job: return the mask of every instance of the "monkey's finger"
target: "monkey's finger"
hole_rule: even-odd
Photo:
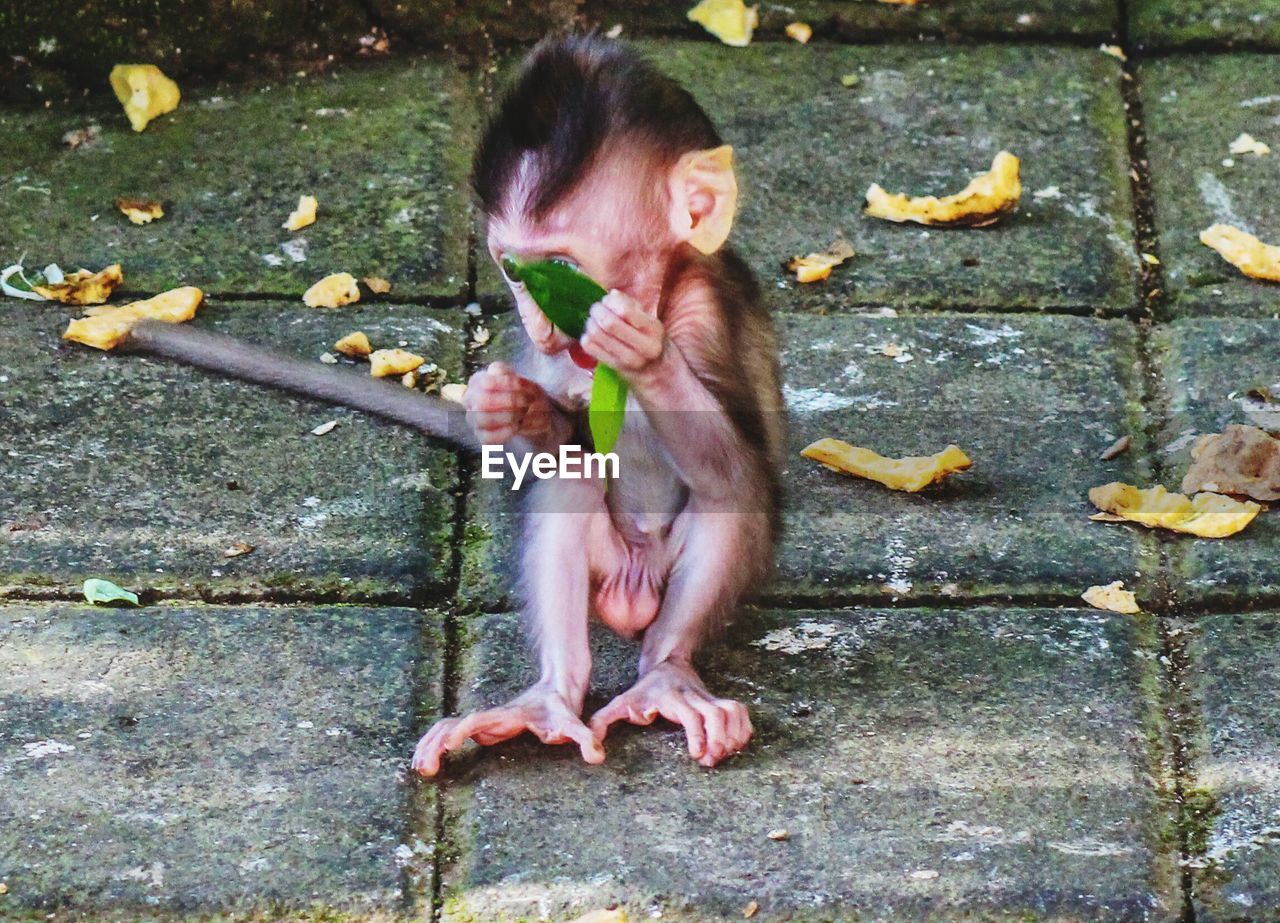
[[[458,719],[446,718],[436,723],[421,739],[415,749],[411,764],[412,768],[420,774],[427,777],[435,776],[439,771],[441,760],[445,752],[441,746],[450,729],[457,723]]]
[[[616,290],[607,294],[600,303],[622,322],[638,331],[648,335],[661,334],[664,329],[662,323],[655,314],[645,310],[635,301]]]
[[[712,702],[701,698],[693,698],[692,707],[702,716],[706,742],[700,763],[705,766],[713,766],[731,752],[726,714]]]
[[[607,309],[598,308],[593,310],[586,329],[595,328],[611,336],[619,342],[648,359],[656,358],[662,347],[661,330],[657,335],[630,324],[613,312]]]
[[[673,694],[667,697],[660,707],[660,712],[665,718],[683,726],[686,732],[689,755],[696,760],[700,760],[706,752],[706,736],[701,715],[684,701]]]
[[[618,368],[636,368],[644,366],[647,361],[639,352],[608,332],[601,329],[599,325],[590,320],[580,342],[584,351],[599,362]]]
[[[605,752],[601,742],[597,735],[585,725],[580,722],[568,722],[560,727],[561,733],[578,744],[583,759],[586,763],[596,765],[604,762]]]
[[[727,718],[728,732],[731,740],[734,744],[734,750],[740,750],[750,739],[753,733],[753,729],[747,709],[741,703],[726,699],[716,699],[715,704],[725,712]]]

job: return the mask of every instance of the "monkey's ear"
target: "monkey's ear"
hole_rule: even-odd
[[[670,178],[670,218],[672,229],[678,238],[687,241],[704,254],[714,253],[723,245],[729,234],[736,211],[737,185],[732,162],[732,149],[728,144],[716,148],[690,152],[680,157],[672,171]]]

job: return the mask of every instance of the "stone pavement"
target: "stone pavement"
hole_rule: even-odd
[[[1193,540],[1088,520],[1087,488],[1110,480],[1178,485],[1194,435],[1265,417],[1247,392],[1280,388],[1280,287],[1242,278],[1195,239],[1205,224],[1226,220],[1280,242],[1280,2],[941,2],[914,9],[822,0],[794,4],[818,34],[807,48],[778,38],[790,15],[766,6],[759,41],[743,50],[708,42],[683,20],[684,3],[590,1],[586,15],[635,37],[704,102],[739,152],[745,201],[735,241],[763,280],[780,329],[790,423],[786,524],[776,581],[705,661],[712,688],[749,703],[758,734],[747,752],[713,772],[691,765],[673,726],[618,730],[601,768],[528,740],[457,756],[439,783],[412,778],[406,762],[416,737],[438,716],[502,700],[529,678],[511,587],[512,507],[501,486],[478,478],[472,461],[369,418],[153,361],[102,355],[60,342],[64,307],[0,301],[0,920],[560,920],[619,904],[635,919],[753,920],[1280,920],[1280,582],[1275,511],[1229,541]],[[513,349],[518,333],[473,228],[465,168],[492,88],[520,50],[503,46],[478,63],[430,52],[227,83],[183,81],[184,105],[137,136],[105,97],[44,109],[0,108],[0,263],[124,264],[131,295],[196,283],[210,295],[198,323],[316,357],[351,328],[425,353],[454,380]],[[1023,157],[1024,201],[1017,215],[985,231],[943,231],[873,222],[859,213],[866,185],[950,192],[1006,147]],[[832,474],[796,457],[803,444],[830,433],[898,455],[962,444],[976,466],[939,489],[912,497]],[[333,313],[305,309],[297,296],[316,278],[336,270],[390,278],[393,292]],[[797,288],[779,264],[844,232],[859,254],[827,282]],[[590,708],[624,687],[634,672],[633,646],[600,634]],[[1142,616],[1083,609],[1080,591],[1118,578],[1138,591]],[[79,585],[105,576],[143,594],[140,609],[84,606]],[[134,228],[110,204],[119,194],[162,197],[167,218]],[[319,196],[320,221],[295,235],[278,227],[300,193]],[[1226,152],[1243,130],[1278,149],[1266,158]],[[61,134],[95,122],[97,143],[68,151]],[[1110,462],[1098,454],[1122,434],[1133,448]],[[385,4],[384,16],[412,21],[414,4]],[[1123,44],[1125,63],[1096,49],[1102,40]]]

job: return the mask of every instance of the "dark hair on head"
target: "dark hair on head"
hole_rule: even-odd
[[[713,123],[689,93],[625,44],[593,34],[548,38],[534,47],[485,130],[473,163],[472,186],[486,214],[497,214],[525,155],[533,157],[532,184],[527,201],[531,216],[541,218],[581,180],[606,142],[628,144],[673,160],[686,152],[717,147],[722,143]]]

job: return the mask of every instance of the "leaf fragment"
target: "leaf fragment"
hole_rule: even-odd
[[[1221,434],[1211,434],[1200,437],[1192,447],[1193,462],[1180,484],[1183,492],[1208,491],[1218,493],[1247,496],[1260,501],[1280,501],[1280,440],[1260,428],[1241,424],[1229,424]]]
[[[373,350],[367,335],[362,331],[355,331],[346,335],[337,341],[333,347],[335,351],[351,358],[364,358],[369,356]]]
[[[943,450],[930,456],[895,459],[882,456],[867,448],[857,447],[833,438],[823,438],[812,443],[801,451],[801,455],[816,461],[832,470],[875,481],[891,489],[914,493],[953,474],[970,468],[973,463],[957,445],[949,445]]]
[[[247,542],[239,541],[234,543],[223,551],[223,558],[231,559],[249,554],[255,550],[255,546]]]
[[[109,81],[135,132],[142,132],[153,119],[176,109],[180,101],[180,92],[177,84],[153,64],[127,65],[114,66],[109,76]]]
[[[85,579],[82,589],[85,599],[92,604],[123,602],[136,606],[140,605],[139,598],[136,594],[122,588],[113,582],[99,578]]]
[[[203,299],[203,293],[196,287],[182,287],[157,295],[152,298],[119,306],[101,306],[89,308],[85,317],[71,320],[62,338],[103,350],[115,349],[125,338],[134,324],[145,319],[174,323],[186,322],[193,318]]]
[[[793,256],[785,265],[785,269],[796,274],[797,281],[801,283],[809,283],[823,280],[829,277],[833,269],[856,255],[853,248],[845,239],[841,238],[836,240],[823,251],[809,254],[805,256]]]
[[[1229,152],[1234,155],[1252,154],[1258,157],[1264,156],[1271,153],[1271,148],[1267,144],[1256,139],[1248,133],[1241,133],[1229,146]]]
[[[113,264],[96,273],[83,269],[66,276],[61,282],[34,286],[33,290],[47,299],[66,304],[83,306],[104,304],[124,280],[121,264]]]
[[[688,19],[699,24],[723,43],[733,47],[745,47],[750,43],[754,30],[759,25],[758,6],[747,7],[743,0],[703,0],[687,12]]]
[[[306,305],[313,308],[335,308],[358,302],[360,298],[360,292],[355,278],[350,273],[340,272],[325,277],[314,284],[304,293],[303,300]]]
[[[1261,510],[1261,506],[1253,501],[1241,502],[1220,494],[1203,492],[1191,498],[1179,493],[1170,493],[1161,484],[1144,490],[1118,481],[1090,489],[1088,498],[1101,511],[1150,528],[1161,528],[1205,538],[1222,538],[1238,533],[1251,523]]]
[[[387,280],[383,278],[375,276],[366,276],[362,280],[368,289],[375,294],[385,294],[390,292],[391,288],[391,283]]]
[[[1280,246],[1265,244],[1257,237],[1235,227],[1224,224],[1214,224],[1200,233],[1201,242],[1215,251],[1225,260],[1238,268],[1247,277],[1271,281],[1280,281]]]
[[[1080,597],[1095,608],[1125,614],[1135,614],[1141,611],[1134,593],[1123,589],[1123,581],[1118,580],[1106,585],[1098,585],[1089,587]]]
[[[424,358],[401,348],[375,350],[369,355],[370,365],[370,374],[374,377],[400,377],[415,370],[425,362]]]
[[[115,200],[115,207],[135,225],[145,225],[154,220],[164,217],[162,203],[157,201],[120,197]]]
[[[813,33],[813,29],[809,24],[797,21],[787,25],[784,30],[786,35],[801,44],[807,44],[812,37]]]
[[[281,227],[289,231],[297,231],[314,223],[317,215],[318,201],[314,196],[304,195],[299,197],[297,206]]]
[[[985,227],[1017,209],[1021,194],[1018,158],[1007,151],[1000,151],[994,158],[990,171],[974,177],[964,189],[957,193],[940,198],[934,196],[910,197],[903,193],[890,194],[874,182],[866,193],[866,214],[894,222],[912,222],[939,227]]]

